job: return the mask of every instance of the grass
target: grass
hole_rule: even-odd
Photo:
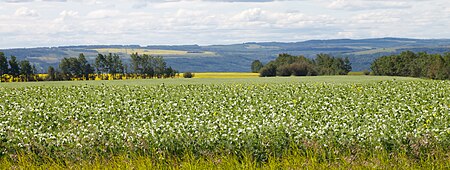
[[[215,53],[206,51],[205,52],[197,53],[189,53],[188,51],[176,50],[170,50],[150,49],[136,49],[118,48],[102,48],[98,49],[93,49],[101,53],[117,53],[132,54],[134,53],[152,55],[196,55],[194,54],[201,55],[215,55]]]
[[[282,153],[282,156],[270,156],[266,162],[258,162],[252,155],[243,153],[238,156],[234,154],[196,156],[188,153],[180,156],[173,156],[161,154],[157,154],[150,156],[128,155],[118,155],[105,158],[95,158],[88,160],[71,161],[48,159],[36,159],[36,156],[24,155],[18,155],[13,158],[5,158],[0,161],[0,169],[251,169],[318,169],[450,169],[450,160],[449,155],[429,156],[424,159],[415,159],[403,153],[395,153],[395,154],[383,152],[375,153],[359,156],[350,154],[338,156],[333,158],[326,158],[327,153],[323,150],[321,151],[313,150],[303,151],[293,149],[288,152]]]
[[[382,52],[387,53],[394,52],[399,48],[379,48],[375,49],[367,50],[364,51],[354,52],[350,54],[359,55],[367,55],[379,53],[384,53]]]
[[[31,86],[64,86],[87,85],[126,85],[149,86],[159,85],[163,84],[167,85],[200,84],[205,84],[242,83],[262,84],[273,83],[288,83],[297,82],[338,83],[370,83],[374,82],[390,80],[409,81],[418,81],[422,80],[417,78],[401,77],[377,76],[316,76],[314,77],[264,77],[242,78],[199,78],[199,77],[191,79],[180,78],[162,79],[149,79],[127,80],[110,80],[88,81],[56,81],[34,82],[20,82],[4,83],[0,83],[0,87],[11,88],[15,88]],[[197,77],[197,75],[202,73],[195,73]]]
[[[259,73],[251,73],[233,72],[204,72],[202,73],[193,73],[195,74],[194,78],[254,78],[259,77]]]

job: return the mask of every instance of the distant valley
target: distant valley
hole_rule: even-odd
[[[316,54],[323,53],[330,54],[336,57],[348,57],[352,63],[353,71],[359,71],[370,68],[371,61],[379,57],[385,55],[397,54],[403,51],[409,50],[415,52],[440,53],[450,52],[450,39],[418,39],[396,38],[378,38],[374,39],[346,39],[324,40],[314,40],[299,42],[284,43],[282,42],[270,42],[256,43],[250,42],[241,44],[201,46],[197,45],[178,45],[174,46],[166,45],[159,46],[119,45],[100,45],[78,46],[45,47],[37,48],[1,49],[0,50],[8,56],[14,55],[20,60],[28,59],[40,71],[45,72],[48,66],[58,66],[59,61],[65,57],[76,57],[80,53],[84,53],[92,63],[98,53],[114,53],[119,54],[126,62],[130,58],[129,54],[134,53],[163,56],[169,65],[181,72],[187,71],[198,72],[250,72],[251,61],[259,60],[265,63],[276,58],[279,53],[288,53],[292,55],[303,55],[310,58],[314,58]]]

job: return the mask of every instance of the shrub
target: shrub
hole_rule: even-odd
[[[183,77],[186,78],[193,78],[195,75],[191,72],[185,72],[184,74],[183,72]]]
[[[366,75],[370,75],[370,71],[366,69],[367,70],[363,70],[363,74]]]

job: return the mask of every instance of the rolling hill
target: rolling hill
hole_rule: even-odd
[[[182,72],[186,71],[201,72],[246,72],[250,71],[250,65],[252,61],[257,59],[265,63],[276,58],[279,53],[288,53],[294,55],[303,55],[310,58],[314,58],[316,54],[323,53],[331,54],[338,57],[349,57],[354,71],[360,71],[365,69],[369,69],[371,62],[376,58],[385,55],[396,54],[406,50],[417,52],[440,53],[450,52],[450,39],[419,39],[397,38],[377,38],[373,39],[344,39],[322,40],[314,40],[299,42],[263,42],[261,43],[251,42],[240,44],[199,46],[199,45],[156,46],[152,45],[147,46],[131,45],[102,45],[47,47],[35,48],[5,49],[1,49],[7,56],[14,55],[20,60],[26,59],[35,64],[39,71],[45,71],[48,66],[57,66],[60,60],[65,57],[76,57],[80,53],[84,53],[92,63],[98,53],[116,53],[123,57],[124,61],[129,61],[129,54],[136,52],[142,54],[159,55],[164,57],[169,65]]]

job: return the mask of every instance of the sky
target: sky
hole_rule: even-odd
[[[177,45],[196,44],[201,45],[224,44],[237,44],[247,42],[294,42],[315,39],[334,39],[349,38],[353,39],[393,37],[429,39],[450,38],[450,0],[444,0],[0,0],[0,48],[44,47],[72,45],[106,45],[110,44],[125,45]]]

